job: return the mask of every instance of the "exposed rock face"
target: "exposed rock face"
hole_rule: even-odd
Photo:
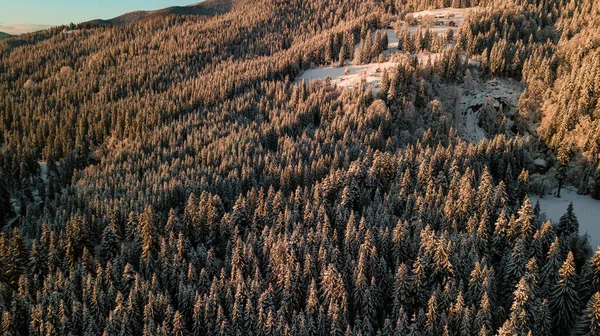
[[[513,119],[517,111],[516,107],[520,96],[523,91],[522,85],[515,81],[494,79],[490,81],[473,86],[472,84],[464,91],[458,103],[457,110],[459,118],[459,129],[464,138],[472,142],[477,142],[486,137],[485,125],[487,121],[486,114],[492,114],[499,118],[506,117],[507,121],[505,128],[508,129],[514,124]]]

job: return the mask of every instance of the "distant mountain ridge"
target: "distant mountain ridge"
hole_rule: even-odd
[[[209,16],[213,16],[226,13],[235,8],[240,7],[251,2],[253,0],[207,0],[204,1],[185,6],[175,6],[157,10],[143,11],[135,11],[127,13],[111,19],[105,20],[99,19],[86,22],[85,24],[104,25],[117,25],[126,24],[142,20],[171,15],[188,15]]]
[[[0,32],[0,38],[3,38],[12,36],[13,35],[4,32]]]

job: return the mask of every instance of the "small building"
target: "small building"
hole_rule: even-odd
[[[448,25],[451,27],[456,27],[456,25],[455,21],[450,21]]]

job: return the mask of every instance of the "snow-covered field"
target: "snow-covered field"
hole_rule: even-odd
[[[391,49],[397,49],[399,44],[399,40],[394,31],[394,30],[391,29],[387,29],[386,32],[387,32],[388,44],[388,51]]]
[[[580,227],[580,233],[587,233],[590,237],[592,249],[595,251],[600,245],[600,201],[592,198],[586,195],[580,195],[576,193],[576,189],[572,187],[564,187],[561,191],[561,198],[554,197],[555,191],[550,195],[547,195],[542,198],[534,195],[529,195],[533,205],[539,199],[541,211],[541,216],[543,220],[550,220],[554,223],[558,223],[561,216],[565,213],[570,202],[573,202],[575,214],[577,216]]]
[[[415,17],[418,21],[422,20],[424,16],[431,16],[433,20],[441,23],[448,27],[450,21],[454,21],[456,24],[456,26],[459,26],[467,15],[472,11],[480,9],[478,7],[464,8],[456,8],[449,7],[445,8],[428,10],[412,13],[413,17]]]
[[[373,63],[362,65],[356,65],[350,64],[352,60],[347,60],[347,65],[342,67],[321,67],[307,70],[297,78],[295,82],[299,83],[303,80],[323,80],[328,79],[338,87],[357,88],[363,79],[369,87],[371,87],[374,93],[378,93],[382,73],[384,69],[389,69],[394,67],[399,61],[395,58],[404,53],[397,49],[399,40],[393,29],[387,29],[388,45],[388,50],[384,51],[383,55],[386,61],[382,63]],[[451,29],[456,30],[464,18],[472,8],[459,9],[451,8],[442,9],[418,12],[412,14],[416,17],[420,18],[426,15],[431,15],[434,17],[444,16],[444,18],[436,18],[435,21],[442,22],[443,26],[435,26],[429,27],[430,30],[440,33],[445,33],[449,27],[448,25],[450,21],[454,21],[457,25]],[[433,53],[419,53],[417,56],[419,62],[427,62],[430,58],[434,63],[440,54]],[[415,25],[408,28],[413,34],[416,29]]]
[[[449,27],[456,34],[460,25],[464,19],[471,11],[478,10],[480,7],[464,8],[452,8],[447,8],[431,10],[428,10],[412,13],[413,17],[417,20],[420,25],[422,25],[424,17],[429,16],[433,19],[434,24],[428,27],[421,27],[428,29],[433,33],[441,34],[445,34]],[[412,33],[416,32],[418,26],[414,25],[408,27],[409,31]],[[450,22],[454,22],[456,26],[450,26]]]
[[[308,81],[313,80],[322,80],[329,79],[335,86],[353,89],[358,87],[364,78],[366,85],[371,87],[374,93],[378,93],[382,74],[384,69],[390,69],[395,67],[398,63],[391,61],[380,63],[371,63],[363,65],[354,65],[350,64],[342,67],[336,67],[332,66],[326,67],[321,67],[307,70],[294,81],[298,83],[304,80]],[[440,55],[435,53],[422,53],[417,55],[418,60],[422,63],[426,62],[431,58],[433,63]]]
[[[354,88],[358,87],[363,79],[365,80],[367,85],[371,86],[374,92],[378,90],[381,79],[380,77],[384,69],[392,68],[396,66],[396,63],[386,62],[384,63],[374,63],[363,65],[350,65],[342,67],[323,67],[315,69],[311,69],[304,72],[297,80],[297,82],[314,80],[330,79],[332,83],[339,87]]]

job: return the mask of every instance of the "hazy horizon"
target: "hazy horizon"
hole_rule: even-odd
[[[177,1],[173,0],[152,0],[144,1],[140,0],[120,1],[115,0],[95,1],[87,1],[83,2],[70,0],[37,1],[33,0],[0,0],[0,8],[4,8],[0,13],[0,31],[11,34],[20,34],[48,28],[54,26],[72,23],[78,23],[96,19],[110,19],[125,13],[138,10],[153,10],[173,6],[182,6],[191,4],[200,0]]]

